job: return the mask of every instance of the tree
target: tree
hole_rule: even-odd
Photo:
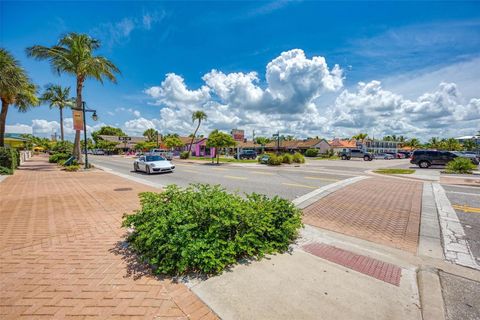
[[[432,149],[441,149],[441,142],[438,137],[432,137],[428,142],[428,147]]]
[[[183,143],[178,136],[169,136],[164,139],[163,142],[169,149],[172,149],[178,147],[182,147],[183,145]]]
[[[37,88],[31,81],[24,70],[19,63],[7,50],[0,48],[0,97],[2,105],[0,115],[0,147],[4,147],[4,141],[6,121],[9,105],[13,105],[17,108],[19,112],[26,112],[32,107],[38,105],[39,101],[36,95]]]
[[[445,150],[453,151],[457,151],[462,149],[462,146],[459,142],[459,141],[454,138],[449,138],[445,140]]]
[[[194,111],[192,114],[192,122],[198,121],[198,124],[193,134],[191,142],[189,146],[188,153],[189,155],[191,152],[192,146],[198,130],[202,121],[207,119],[207,115],[202,111]]]
[[[218,131],[218,129],[213,130],[208,137],[208,138],[206,146],[210,148],[214,147],[216,149],[217,165],[219,162],[219,154],[218,149],[222,148],[233,147],[236,145],[236,142],[231,135]]]
[[[363,144],[365,140],[368,136],[368,134],[364,133],[360,133],[354,136],[352,136],[352,139],[360,140],[362,143]]]
[[[60,119],[61,139],[63,142],[64,138],[63,113],[64,107],[70,107],[74,105],[74,100],[69,97],[70,93],[70,87],[63,88],[59,85],[48,85],[44,93],[40,96],[40,101],[49,103],[50,109],[54,108],[58,108],[60,112]]]
[[[88,138],[87,139],[87,149],[90,150],[94,149],[94,145],[95,146],[92,139]],[[81,140],[81,148],[84,149],[85,147],[85,140]]]
[[[467,139],[469,140],[465,140],[463,144],[463,149],[464,149],[468,151],[472,151],[476,150],[477,146],[477,145],[474,139]]]
[[[27,55],[35,58],[39,60],[49,60],[52,67],[59,75],[62,72],[74,75],[76,78],[76,109],[82,109],[82,93],[85,80],[89,78],[95,79],[103,84],[105,78],[116,84],[116,79],[115,74],[120,72],[118,68],[113,63],[103,56],[96,56],[92,53],[100,47],[100,42],[86,34],[70,33],[61,38],[57,44],[51,47],[37,45],[27,48]],[[76,129],[73,154],[77,159],[81,159],[80,142],[80,131]]]
[[[92,132],[91,135],[96,144],[98,144],[100,140],[104,140],[99,136],[101,135],[120,136],[126,136],[126,134],[119,128],[114,127],[110,126],[102,126],[99,130]]]
[[[156,142],[142,141],[144,142],[138,142],[134,147],[135,150],[148,151],[157,147]]]
[[[158,131],[152,128],[148,128],[150,129],[145,130],[143,134],[144,137],[146,137],[148,142],[156,142],[157,140]]]
[[[255,143],[257,143],[261,145],[262,147],[262,154],[264,151],[265,145],[271,141],[269,138],[265,137],[258,137],[255,139]]]
[[[421,146],[421,145],[420,141],[416,138],[411,138],[411,139],[407,141],[405,145],[410,147],[414,150],[420,148]]]

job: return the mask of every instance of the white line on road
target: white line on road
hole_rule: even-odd
[[[335,179],[327,178],[319,177],[305,176],[304,179],[315,180],[332,181],[340,181],[340,179]]]
[[[318,187],[316,186],[312,186],[299,184],[289,183],[282,183],[282,185],[293,186],[306,188],[315,189]]]
[[[457,264],[470,267],[475,269],[480,270],[480,266],[476,262],[468,243],[465,239],[466,235],[457,215],[446,195],[445,191],[439,183],[432,183],[433,191],[438,212],[443,239],[445,258],[450,261]]]
[[[226,175],[223,177],[231,179],[245,180],[247,179],[246,177],[232,176]]]
[[[455,194],[468,195],[476,196],[480,197],[480,194],[474,193],[459,192],[455,191],[450,191],[446,190],[446,193],[451,193]]]

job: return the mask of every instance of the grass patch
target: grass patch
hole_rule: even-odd
[[[397,169],[391,168],[393,169],[378,169],[373,171],[374,173],[385,174],[412,174],[416,171],[412,169]]]

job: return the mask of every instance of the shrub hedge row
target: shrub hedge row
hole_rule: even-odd
[[[133,214],[124,216],[123,226],[134,229],[128,238],[131,248],[159,274],[183,274],[189,272],[200,272],[206,274],[216,274],[243,258],[260,258],[267,254],[286,251],[289,245],[298,235],[299,229],[302,225],[301,212],[290,201],[277,197],[271,198],[253,193],[244,197],[228,193],[219,186],[196,184],[183,189],[173,185],[168,186],[164,192],[160,193],[145,192],[140,194],[141,209]]]
[[[6,168],[7,169],[2,169],[2,172],[6,172],[3,174],[12,174],[16,168],[20,165],[20,155],[18,150],[14,148],[6,147],[0,147],[0,167]]]

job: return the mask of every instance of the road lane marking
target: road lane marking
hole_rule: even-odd
[[[447,191],[446,189],[446,193],[451,193],[458,194],[467,195],[476,196],[480,197],[480,193],[471,193],[463,192],[451,191]]]
[[[459,210],[463,211],[467,213],[480,213],[480,208],[467,206],[468,205],[452,205],[453,208]]]
[[[265,172],[255,171],[251,171],[251,173],[259,174],[268,175],[274,175],[274,173]]]
[[[213,170],[222,171],[230,171],[228,169],[222,168],[212,168]]]
[[[223,177],[231,179],[245,180],[247,179],[246,177],[232,176],[226,175]]]
[[[333,179],[329,178],[317,177],[307,176],[303,178],[305,179],[316,180],[333,181],[340,181],[340,179]]]
[[[282,185],[293,186],[307,188],[313,189],[317,189],[319,187],[313,186],[299,184],[289,183],[282,183]]]
[[[198,171],[186,169],[182,169],[182,171],[193,173],[200,173]]]

